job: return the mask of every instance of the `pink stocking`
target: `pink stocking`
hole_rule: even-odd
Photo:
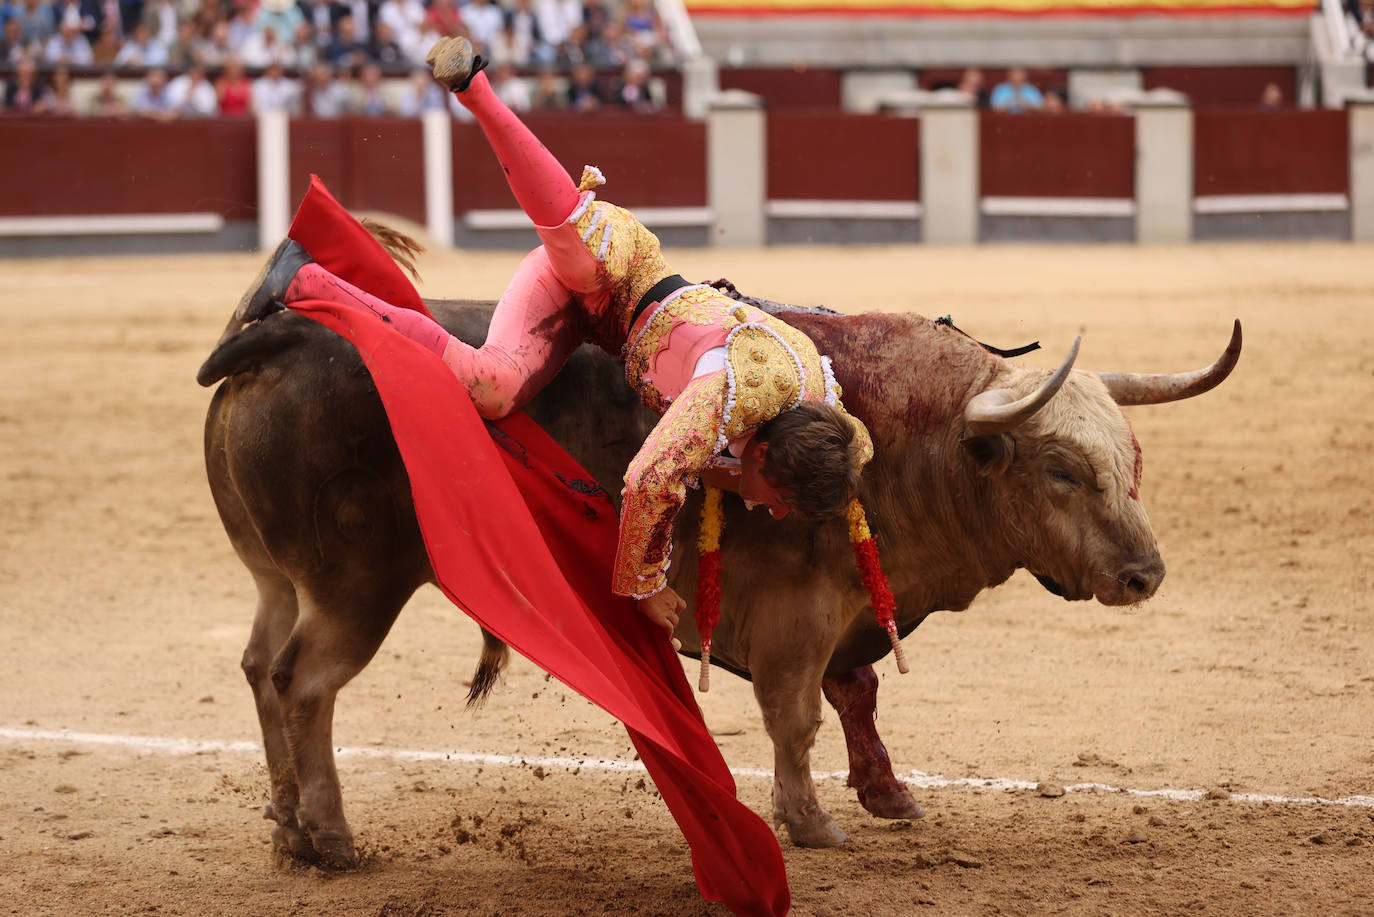
[[[578,194],[575,184],[564,169],[528,128],[500,99],[491,88],[485,73],[479,71],[466,90],[456,93],[456,97],[477,119],[501,165],[518,204],[537,227],[554,227],[564,222],[578,204]]]

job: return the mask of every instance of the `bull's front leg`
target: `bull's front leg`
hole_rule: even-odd
[[[796,651],[806,649],[788,640],[773,643],[769,656],[751,661],[754,691],[775,751],[775,781],[773,791],[774,825],[785,825],[792,843],[804,847],[831,847],[844,843],[848,838],[818,801],[810,767],[810,754],[821,719],[821,677],[823,673],[823,660],[798,658]]]
[[[875,719],[878,678],[872,666],[864,666],[839,676],[827,677],[821,682],[825,697],[837,712],[845,735],[849,762],[848,785],[857,790],[859,800],[865,809],[877,817],[896,819],[915,819],[924,816],[924,810],[914,799],[906,785],[895,777],[887,750],[877,732]]]

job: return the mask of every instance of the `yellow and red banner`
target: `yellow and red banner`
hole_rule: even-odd
[[[683,0],[691,14],[783,15],[841,14],[845,15],[1002,16],[1131,16],[1154,15],[1165,16],[1260,15],[1305,15],[1317,7],[1317,0]]]

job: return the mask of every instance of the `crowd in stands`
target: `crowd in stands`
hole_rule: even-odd
[[[394,114],[411,115],[447,105],[460,119],[468,113],[431,81],[422,59],[430,46],[442,36],[464,35],[491,61],[490,79],[511,108],[592,111],[608,105],[653,112],[663,103],[648,90],[651,68],[674,63],[672,45],[650,0],[603,0],[19,0],[0,0],[0,69],[10,70],[0,111],[25,115],[182,117],[247,115],[276,108],[321,117]],[[88,105],[79,107],[72,100],[72,70],[103,71],[98,92]],[[137,92],[126,98],[115,72],[143,74]],[[410,74],[412,79],[403,93],[383,92],[384,77]]]
[[[971,67],[964,70],[957,81],[938,83],[931,88],[956,90],[964,94],[979,108],[1010,113],[1036,112],[1052,114],[1068,111],[1068,88],[1061,86],[1053,86],[1042,89],[1034,84],[1025,67],[1009,67],[1005,79],[988,91],[985,76],[981,68]],[[1283,109],[1289,104],[1280,85],[1270,82],[1263,88],[1255,102],[1262,109]],[[1080,103],[1080,110],[1101,114],[1125,114],[1128,108],[1122,101],[1099,98]]]

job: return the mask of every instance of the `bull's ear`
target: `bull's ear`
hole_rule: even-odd
[[[961,444],[982,474],[1002,474],[1013,460],[1015,448],[1013,438],[1005,433],[966,437]]]

